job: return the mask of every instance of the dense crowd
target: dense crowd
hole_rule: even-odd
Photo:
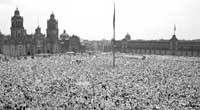
[[[118,53],[116,59],[116,68],[112,68],[112,54],[102,54],[91,55],[83,54],[85,55],[55,55],[48,57],[30,57],[18,59],[14,58],[9,58],[5,61],[1,60],[0,67],[0,109],[3,110],[200,110],[200,58],[188,57],[180,57],[164,56],[148,55],[143,59],[131,57],[122,57],[123,55]]]

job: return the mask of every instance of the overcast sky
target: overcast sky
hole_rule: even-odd
[[[116,7],[116,39],[121,39],[127,34],[125,33],[130,33],[132,39],[170,39],[173,33],[174,25],[176,23],[177,37],[179,39],[200,39],[200,0],[5,0],[0,0],[0,29],[2,33],[6,34],[10,34],[11,19],[17,6],[20,12],[24,19],[24,26],[28,34],[34,33],[35,29],[39,24],[42,29],[42,33],[46,34],[47,20],[52,12],[52,10],[55,15],[56,19],[58,19],[59,33],[60,35],[66,28],[66,32],[70,35],[74,34],[79,36],[83,39],[96,40],[106,39],[110,40],[113,35],[113,27],[112,23],[113,17],[113,5],[115,1]]]

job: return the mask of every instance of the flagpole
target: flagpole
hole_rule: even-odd
[[[174,26],[174,34],[175,36],[176,27],[175,23]]]
[[[115,68],[115,2],[114,4],[114,9],[113,22],[113,68]]]

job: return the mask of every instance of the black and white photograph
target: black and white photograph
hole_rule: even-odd
[[[0,110],[200,110],[200,0],[0,0]]]

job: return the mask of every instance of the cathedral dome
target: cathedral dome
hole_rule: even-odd
[[[69,40],[70,36],[66,33],[66,30],[64,30],[64,32],[60,35],[60,39],[63,40]]]
[[[127,41],[131,40],[131,37],[129,33],[127,33],[125,37],[125,38]]]

